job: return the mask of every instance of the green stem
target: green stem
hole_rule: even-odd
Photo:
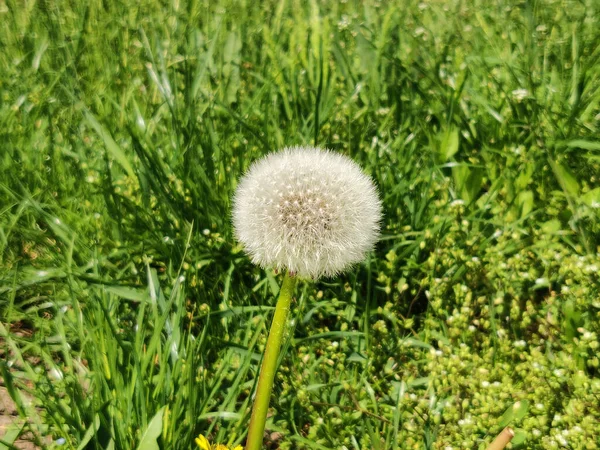
[[[246,445],[246,450],[260,450],[262,446],[267,413],[279,355],[291,302],[292,296],[297,279],[286,272],[280,291],[264,355],[259,377],[257,390],[252,413]]]

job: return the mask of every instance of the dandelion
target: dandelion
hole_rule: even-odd
[[[295,147],[271,154],[255,163],[241,181],[234,197],[233,219],[236,236],[243,245],[254,263],[264,268],[271,267],[281,270],[287,270],[303,277],[317,278],[336,275],[355,263],[360,262],[378,239],[381,214],[381,204],[372,180],[350,159],[334,152],[305,147]]]
[[[333,276],[362,260],[367,252],[372,249],[378,237],[381,217],[381,203],[372,180],[349,158],[330,151],[306,147],[293,147],[271,154],[253,164],[248,172],[241,180],[233,200],[233,221],[235,233],[254,263],[264,268],[272,267],[284,271],[285,275],[277,303],[262,363],[249,427],[246,450],[257,450],[261,449],[269,402],[279,355],[296,280],[295,275],[317,279],[323,276]]]
[[[228,446],[220,444],[211,445],[207,439],[207,438],[202,435],[200,435],[194,440],[200,450],[230,450]],[[234,448],[230,449],[233,450],[243,450],[243,447],[238,445]]]

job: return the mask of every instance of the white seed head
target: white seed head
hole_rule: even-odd
[[[253,262],[265,268],[270,267],[293,272],[303,277],[333,276],[361,260],[377,241],[381,216],[381,203],[372,180],[349,158],[330,151],[307,147],[294,147],[270,154],[253,164],[240,182],[233,200],[233,224],[237,239],[242,243]]]

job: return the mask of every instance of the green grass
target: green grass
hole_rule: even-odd
[[[237,179],[255,158],[286,145],[319,144],[351,156],[375,179],[385,203],[383,238],[366,262],[338,279],[300,283],[267,423],[271,448],[304,449],[483,448],[504,425],[516,426],[521,448],[597,448],[600,423],[600,279],[600,10],[596,1],[418,1],[362,2],[142,1],[130,6],[112,0],[83,2],[0,0],[0,346],[2,379],[39,446],[72,449],[151,448],[189,449],[200,432],[216,442],[240,444],[245,438],[256,377],[280,278],[253,266],[232,237],[229,208]]]

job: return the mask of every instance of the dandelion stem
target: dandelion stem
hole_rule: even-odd
[[[279,295],[264,355],[259,377],[257,390],[250,422],[248,436],[246,444],[246,450],[260,450],[262,446],[267,413],[281,346],[284,334],[287,318],[296,281],[295,277],[286,272]]]

